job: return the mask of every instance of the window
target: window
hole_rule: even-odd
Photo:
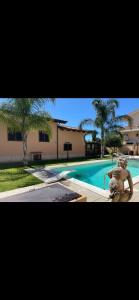
[[[49,142],[49,138],[48,134],[42,131],[39,131],[39,142]]]
[[[64,146],[64,151],[72,151],[72,144],[70,143],[65,143]]]
[[[128,134],[124,134],[124,138],[126,142],[128,139]]]
[[[36,161],[40,161],[42,158],[41,154],[34,154],[33,156],[33,160]]]
[[[14,130],[8,129],[8,141],[22,141],[22,133],[21,132],[17,132]]]

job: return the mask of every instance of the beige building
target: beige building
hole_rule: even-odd
[[[124,128],[125,129],[120,132],[123,134],[124,140],[123,146],[121,150],[122,153],[126,154],[135,155],[139,155],[139,110],[137,110],[133,112],[128,114],[133,120],[132,128],[131,128],[128,126]]]
[[[49,140],[47,133],[40,131],[35,130],[30,132],[28,136],[28,149],[27,156],[29,160],[38,160],[43,159],[41,160],[58,159],[67,158],[67,155],[72,158],[75,157],[85,157],[85,146],[84,135],[86,131],[73,127],[66,126],[66,121],[55,119],[53,119],[50,123],[52,130],[52,138]],[[4,162],[21,161],[23,158],[23,154],[22,137],[20,132],[13,132],[5,125],[0,123],[0,162]]]

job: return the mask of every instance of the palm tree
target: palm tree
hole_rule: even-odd
[[[49,101],[53,102],[56,100],[53,98],[13,98],[8,101],[8,103],[1,104],[0,109],[0,121],[6,123],[11,129],[12,130],[20,131],[22,135],[23,147],[23,159],[24,165],[27,164],[27,157],[26,159],[27,151],[27,139],[29,132],[33,129],[41,129],[43,128],[48,134],[50,138],[51,136],[51,128],[48,121],[51,119],[51,116],[43,110],[43,107],[45,103]]]
[[[86,143],[86,138],[89,134],[90,136],[91,134],[92,142],[95,142],[97,140],[97,136],[98,132],[95,130],[90,130],[89,133],[84,134],[84,140]]]
[[[101,158],[105,157],[104,156],[104,149],[105,133],[109,131],[114,132],[119,132],[120,129],[123,129],[123,127],[118,124],[118,123],[122,121],[127,121],[129,124],[131,128],[132,124],[132,118],[127,115],[124,115],[116,117],[116,110],[119,106],[119,102],[115,99],[110,99],[106,101],[105,101],[101,99],[96,99],[92,101],[92,104],[96,112],[96,116],[95,120],[89,119],[84,120],[80,123],[79,127],[82,129],[85,125],[92,125],[100,129],[101,135]]]

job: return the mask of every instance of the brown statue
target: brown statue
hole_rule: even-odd
[[[118,167],[109,172],[107,175],[111,178],[109,186],[110,190],[110,194],[109,199],[112,199],[112,202],[126,202],[130,200],[132,198],[133,194],[133,184],[131,175],[129,171],[129,170],[126,169],[127,165],[127,160],[123,158],[120,158],[118,161]],[[124,189],[124,181],[127,180],[128,180],[129,186],[129,191],[128,189]]]

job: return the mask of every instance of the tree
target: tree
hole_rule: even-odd
[[[115,153],[115,149],[117,148],[121,148],[122,146],[123,140],[123,136],[122,138],[119,134],[115,133],[110,133],[106,135],[105,140],[105,146],[111,148],[112,150],[112,154]]]
[[[87,139],[85,139],[89,136],[91,136],[92,142],[95,142],[97,140],[97,136],[98,132],[95,130],[90,130],[88,134],[87,132],[84,136],[84,141],[87,142]]]
[[[51,121],[51,116],[47,113],[45,112],[44,108],[44,104],[49,101],[53,102],[56,100],[53,98],[13,98],[9,100],[8,101],[8,102],[0,105],[0,121],[5,123],[6,124],[14,131],[20,131],[22,135],[23,149],[23,159],[24,165],[27,164],[27,139],[29,132],[33,129],[42,129],[46,131],[48,134],[50,138],[51,136],[51,128],[49,124],[50,119]]]
[[[101,141],[101,158],[105,157],[104,156],[104,148],[105,134],[108,132],[117,132],[121,129],[123,129],[123,127],[118,124],[122,121],[127,121],[131,128],[132,124],[132,119],[130,116],[126,115],[124,115],[116,117],[116,110],[119,106],[119,102],[115,99],[110,99],[106,101],[105,101],[101,99],[96,99],[92,101],[92,105],[96,112],[96,116],[95,120],[90,119],[86,119],[81,122],[79,126],[81,129],[86,125],[92,125],[100,129]]]

